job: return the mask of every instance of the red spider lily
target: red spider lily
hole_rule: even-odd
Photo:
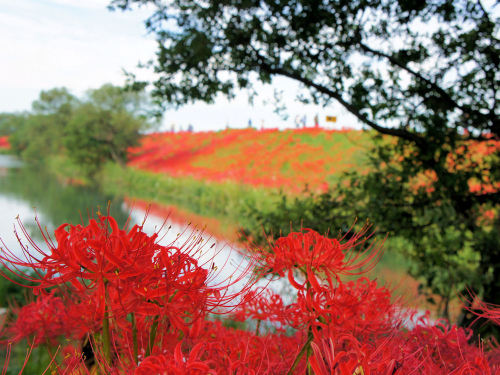
[[[234,312],[234,319],[240,321],[244,321],[248,319],[265,320],[273,322],[283,322],[288,320],[287,315],[287,310],[286,310],[281,296],[274,293],[270,290],[265,288],[261,288],[252,291],[247,294],[242,302]]]
[[[202,132],[158,133],[144,136],[139,147],[130,149],[129,164],[137,168],[173,176],[187,176],[202,180],[221,182],[228,180],[249,185],[276,188],[284,188],[288,191],[299,193],[306,187],[318,191],[327,191],[328,185],[325,176],[357,168],[361,170],[363,164],[353,162],[358,154],[362,154],[371,145],[367,132],[353,130],[299,129],[257,131],[253,129],[231,129],[220,132]],[[465,142],[457,146],[456,150],[448,155],[446,163],[449,170],[469,169],[476,171],[483,166],[485,161],[500,149],[500,142],[492,138],[487,142]],[[490,181],[485,173],[479,180],[473,178],[468,182],[472,193],[499,191],[499,186]],[[432,192],[434,176],[424,173],[415,180],[415,189],[421,188]],[[352,145],[346,148],[342,138]],[[343,147],[335,147],[341,142]],[[320,140],[325,146],[316,143]]]
[[[253,279],[249,280],[240,292],[230,294],[226,292],[228,287],[244,280],[252,268],[252,260],[236,275],[228,280],[212,281],[221,273],[213,268],[208,270],[202,268],[190,254],[195,255],[201,251],[196,246],[200,244],[200,240],[193,237],[181,246],[162,246],[157,243],[157,234],[149,236],[137,225],[127,232],[118,228],[116,221],[111,216],[99,216],[99,220],[91,219],[88,226],[63,224],[55,232],[56,245],[47,237],[48,253],[42,250],[27,236],[38,255],[24,249],[27,260],[17,257],[6,251],[0,258],[5,265],[14,271],[19,267],[29,267],[37,272],[38,277],[25,276],[29,281],[37,283],[36,290],[69,284],[74,292],[86,299],[90,298],[101,316],[104,314],[106,303],[115,316],[128,314],[133,311],[160,312],[161,308],[170,309],[172,316],[177,313],[171,309],[173,305],[183,303],[182,311],[188,304],[194,305],[192,310],[202,306],[208,310],[228,305],[252,285]],[[211,263],[209,258],[204,264]]]
[[[35,250],[33,254],[23,247],[26,259],[17,257],[6,249],[0,259],[14,272],[18,267],[31,267],[37,276],[22,275],[31,282],[36,282],[35,291],[42,292],[33,308],[44,316],[45,289],[57,286],[61,297],[57,297],[57,303],[47,305],[65,315],[60,327],[55,327],[52,321],[51,332],[39,336],[44,340],[61,335],[78,338],[95,333],[101,334],[104,347],[100,361],[112,367],[111,344],[115,345],[114,352],[120,352],[123,345],[134,348],[134,359],[141,353],[149,355],[165,340],[176,343],[177,336],[191,331],[189,327],[194,322],[204,318],[207,312],[234,307],[240,303],[240,299],[256,281],[256,277],[248,277],[254,261],[250,258],[240,260],[244,265],[235,269],[236,273],[224,280],[215,266],[205,269],[201,265],[213,264],[213,259],[219,252],[215,249],[213,257],[204,256],[204,260],[200,263],[193,257],[201,253],[202,240],[200,235],[193,235],[183,244],[162,246],[157,243],[157,233],[150,237],[142,231],[142,226],[135,226],[129,231],[119,229],[115,220],[108,216],[99,216],[97,220],[92,218],[87,226],[63,224],[55,232],[56,244],[45,234],[48,251],[42,250],[27,236],[29,242]],[[15,337],[34,333],[28,324],[14,325],[12,329],[23,328]],[[37,314],[21,314],[19,322],[27,319],[36,320]],[[231,293],[228,288],[237,284],[242,288]],[[135,327],[131,328],[130,313],[135,321]]]
[[[37,346],[40,344],[48,344],[53,346],[57,345],[57,339],[68,332],[68,325],[70,322],[62,299],[51,294],[38,296],[37,300],[20,308],[13,308],[12,313],[16,315],[17,319],[8,328],[9,340],[12,342],[18,342],[24,338],[33,337],[33,346]]]
[[[61,350],[62,356],[62,360],[58,367],[57,373],[63,375],[71,375],[75,374],[82,375],[90,375],[91,373],[89,369],[85,366],[83,357],[80,349],[72,345],[67,345]]]
[[[491,303],[487,303],[481,300],[476,294],[469,290],[470,297],[471,295],[471,300],[465,300],[464,305],[466,309],[479,318],[483,318],[487,319],[491,321],[495,324],[500,326],[500,305],[495,304]]]
[[[350,335],[341,335],[321,337],[311,344],[314,354],[309,361],[316,375],[349,374],[382,375],[391,374],[400,375],[415,374],[436,375],[469,374],[473,375],[477,374],[492,375],[500,373],[500,367],[494,364],[480,348],[472,346],[463,341],[464,330],[441,325],[437,327],[421,327],[416,329],[417,332],[410,332],[394,331],[390,336],[381,336],[363,344]],[[424,337],[419,335],[423,333]]]
[[[272,245],[272,251],[263,253],[264,262],[272,273],[277,273],[281,276],[287,274],[292,285],[298,289],[305,289],[307,282],[315,282],[315,278],[308,275],[321,274],[336,277],[341,274],[352,275],[363,273],[374,267],[381,255],[380,247],[369,246],[363,251],[354,253],[354,249],[366,243],[367,226],[359,232],[353,235],[347,240],[330,239],[307,227],[300,232],[291,232],[288,236],[279,238]],[[294,278],[293,269],[299,270],[307,280],[301,284]]]
[[[137,368],[134,373],[136,375],[214,375],[218,373],[210,368],[211,361],[201,361],[199,358],[204,348],[204,345],[200,343],[194,346],[191,350],[188,356],[184,356],[181,348],[182,344],[180,341],[176,347],[173,355],[163,355],[151,356],[145,359]]]
[[[219,375],[246,374],[264,374],[268,375],[281,374],[286,374],[293,360],[293,356],[304,336],[302,331],[293,336],[270,334],[262,336],[256,336],[251,332],[243,330],[236,330],[222,326],[221,322],[214,322],[206,321],[198,337],[198,341],[206,343],[206,357],[214,361],[213,367]],[[303,371],[306,363],[302,363],[298,369]]]
[[[306,187],[316,190],[326,190],[328,186],[324,179],[325,175],[352,169],[352,156],[363,151],[364,144],[368,144],[368,139],[362,131],[348,130],[304,129],[279,131],[275,129],[259,131],[252,129],[232,129],[219,132],[204,132],[156,133],[144,137],[139,147],[130,149],[129,164],[137,168],[175,176],[189,176],[197,179],[220,182],[228,180],[256,186],[285,188],[290,191],[299,192]],[[340,137],[356,141],[349,147],[335,148],[336,141]],[[330,143],[332,147],[322,147],[309,141],[311,136],[321,138]]]
[[[316,375],[330,375],[337,374],[341,375],[345,374],[354,375],[362,374],[366,375],[375,374],[396,374],[397,368],[394,361],[388,361],[384,358],[379,358],[375,359],[378,353],[373,349],[370,351],[367,347],[363,347],[357,340],[350,336],[345,335],[335,339],[336,343],[330,338],[321,341],[321,347],[314,342],[311,344],[314,354],[309,361],[313,370]]]
[[[469,367],[471,371],[478,364],[477,359],[484,357],[484,353],[481,347],[474,346],[468,342],[471,337],[471,331],[449,325],[440,321],[435,325],[418,325],[410,331],[406,332],[398,332],[397,336],[393,338],[392,343],[393,348],[399,348],[393,351],[394,358],[398,358],[402,373],[407,373],[411,371],[421,374],[455,374],[460,368]],[[483,373],[487,375],[492,368],[485,369]]]
[[[320,290],[299,291],[298,298],[294,308],[294,314],[290,314],[291,318],[291,324],[296,327],[311,327],[321,329],[325,329],[336,334],[347,332],[358,339],[373,337],[390,332],[400,324],[397,314],[396,305],[391,302],[391,295],[388,289],[384,287],[378,287],[377,282],[363,278],[334,286],[330,278],[328,284],[322,285]]]
[[[478,346],[471,343],[472,332],[443,323],[433,324],[421,317],[414,326],[403,326],[401,308],[390,301],[390,291],[365,278],[346,282],[339,274],[360,273],[359,266],[370,266],[375,258],[370,252],[360,256],[351,252],[356,245],[363,243],[364,234],[355,235],[353,239],[332,240],[307,229],[275,241],[276,255],[259,255],[270,263],[265,268],[289,277],[297,292],[297,299],[286,305],[281,297],[264,288],[248,291],[254,280],[245,280],[245,275],[255,264],[254,259],[238,264],[234,272],[245,271],[225,281],[219,282],[220,271],[211,265],[218,250],[211,256],[203,255],[205,243],[198,234],[193,234],[188,241],[178,245],[176,241],[164,246],[157,244],[157,235],[147,236],[139,225],[128,231],[119,229],[112,218],[100,216],[85,226],[64,225],[56,231],[57,244],[45,236],[50,248],[26,259],[16,258],[9,268],[30,265],[38,272],[37,299],[34,303],[18,310],[18,320],[5,330],[16,340],[31,335],[57,345],[58,337],[65,336],[62,358],[55,358],[50,370],[59,374],[92,374],[96,372],[111,374],[212,374],[223,375],[244,374],[255,375],[306,374],[308,365],[316,374],[381,375],[436,374],[477,374],[498,375],[500,371],[499,348]],[[290,335],[279,334],[277,329],[250,331],[225,327],[221,322],[209,320],[208,312],[231,313],[239,318],[273,321],[273,327],[285,328]],[[481,315],[495,319],[496,307],[485,304]],[[90,349],[77,341],[89,337]],[[243,291],[227,291],[228,286],[241,286]],[[86,359],[94,358],[94,368],[82,357],[82,349]],[[2,256],[3,262],[11,258],[6,250]],[[295,279],[294,272],[301,275]]]

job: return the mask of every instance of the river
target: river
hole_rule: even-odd
[[[146,233],[151,234],[159,232],[159,243],[164,245],[174,243],[178,246],[192,246],[191,252],[205,268],[216,269],[211,278],[212,283],[216,284],[227,281],[230,275],[233,281],[248,265],[248,257],[242,255],[241,249],[217,239],[209,233],[199,231],[186,223],[179,223],[178,218],[174,221],[149,213],[145,221],[146,212],[129,201],[118,197],[104,195],[97,189],[85,186],[77,186],[60,182],[52,175],[39,168],[24,165],[10,156],[0,155],[0,237],[2,241],[1,247],[8,249],[17,255],[23,255],[14,231],[21,232],[17,217],[29,234],[44,251],[46,246],[36,221],[50,234],[62,223],[78,224],[87,222],[89,216],[98,211],[105,212],[109,208],[111,214],[122,228],[129,219],[129,226],[144,223],[143,228]],[[273,283],[272,288],[277,292],[282,291],[283,283]],[[232,286],[236,289],[245,283],[246,279]],[[26,239],[21,235],[22,244],[27,244]],[[266,282],[259,282],[260,286]]]
[[[42,169],[26,165],[7,155],[0,155],[0,234],[5,246],[14,251],[18,246],[18,242],[13,232],[17,216],[31,235],[38,242],[43,242],[34,218],[37,217],[42,227],[47,229],[50,234],[62,223],[71,223],[76,224],[80,223],[99,208],[105,211],[109,201],[111,213],[122,226],[125,222],[128,214],[122,200],[103,195],[96,189],[78,186],[74,186],[62,183]]]

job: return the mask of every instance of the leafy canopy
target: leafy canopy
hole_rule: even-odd
[[[302,83],[309,93],[309,99],[327,105],[335,99],[366,124],[382,132],[403,137],[423,145],[428,140],[418,133],[451,127],[476,130],[481,133],[499,133],[499,124],[495,111],[495,97],[499,54],[497,22],[479,1],[381,1],[367,0],[326,2],[322,1],[254,1],[250,0],[224,1],[175,0],[171,1],[133,0],[113,0],[110,7],[126,9],[135,4],[152,4],[156,11],[146,22],[146,28],[158,38],[157,60],[152,63],[158,77],[155,82],[156,95],[166,102],[181,104],[198,99],[212,101],[219,92],[232,96],[237,88],[250,86],[253,72],[262,82],[269,82],[274,75],[285,76]]]
[[[141,133],[155,125],[158,119],[150,115],[157,113],[149,97],[141,86],[134,89],[106,84],[99,88],[91,90],[81,99],[75,97],[65,88],[56,88],[41,92],[38,99],[32,103],[32,111],[19,114],[0,114],[0,131],[9,135],[9,140],[13,151],[26,160],[39,161],[49,156],[58,155],[65,155],[90,176],[96,173],[104,162],[111,160],[123,165],[126,160],[128,147],[136,145]]]
[[[62,152],[64,147],[63,142],[64,129],[71,117],[74,110],[81,102],[65,88],[54,88],[49,90],[41,92],[38,99],[32,103],[32,111],[19,114],[10,114],[12,126],[9,141],[13,150],[24,159],[34,161],[38,161],[49,155]]]
[[[79,165],[84,166],[90,174],[96,172],[104,162],[111,160],[123,165],[127,158],[127,148],[137,144],[140,132],[145,130],[154,124],[147,119],[148,107],[148,97],[142,92],[138,92],[107,84],[98,89],[90,90],[87,94],[87,100],[74,111],[72,118],[66,123],[64,142],[70,158]]]

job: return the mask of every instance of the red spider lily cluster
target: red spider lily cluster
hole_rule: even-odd
[[[306,229],[276,240],[266,249],[253,249],[232,275],[221,280],[221,272],[213,262],[215,257],[206,257],[202,237],[195,234],[186,242],[160,245],[158,235],[147,236],[141,225],[122,230],[111,216],[99,216],[85,225],[62,224],[55,232],[54,239],[44,235],[48,250],[41,249],[27,236],[28,245],[21,245],[22,257],[4,248],[0,257],[4,265],[34,285],[36,301],[12,311],[15,316],[4,329],[5,344],[28,338],[32,347],[44,346],[52,353],[51,374],[134,374],[138,375],[201,374],[349,374],[500,374],[500,349],[492,340],[474,344],[474,333],[470,330],[420,317],[392,301],[390,290],[365,277],[353,278],[372,267],[380,255],[380,245],[369,246],[366,230],[347,238],[331,239]],[[284,296],[270,290],[276,278],[287,284],[294,292]],[[499,315],[495,306],[482,304],[482,316],[497,320]],[[238,327],[237,321],[247,322],[240,328],[235,328],[226,322]]]
[[[307,186],[312,189],[320,191],[329,188],[324,177],[348,170],[364,168],[359,157],[356,164],[356,155],[362,155],[370,145],[368,133],[354,130],[329,130],[316,128],[280,130],[272,129],[265,130],[245,129],[234,129],[218,132],[202,132],[158,133],[144,136],[139,147],[130,149],[129,166],[177,177],[188,176],[202,180],[215,181],[232,181],[249,185],[273,188],[283,188],[291,192],[300,192]],[[450,170],[468,169],[481,171],[481,179],[472,179],[468,182],[471,193],[490,193],[499,190],[498,184],[490,181],[489,171],[482,167],[500,148],[500,142],[491,138],[488,142],[469,141],[458,146],[454,153],[449,154],[447,161]],[[436,177],[431,170],[416,176],[412,184],[416,190],[423,188],[431,192]],[[386,142],[394,142],[388,138]]]
[[[10,147],[9,141],[7,136],[1,136],[0,139],[0,149],[9,149]]]
[[[328,130],[317,128],[307,128],[282,131],[274,129],[263,130],[247,129],[234,129],[218,132],[201,132],[159,133],[146,136],[141,140],[141,145],[130,150],[130,161],[129,165],[158,173],[165,173],[172,176],[190,176],[198,179],[218,182],[223,181],[230,181],[257,186],[286,189],[293,192],[301,192],[307,184],[310,189],[323,190],[328,187],[323,176],[345,171],[354,167],[352,162],[354,154],[363,152],[367,139],[361,131],[349,130]]]

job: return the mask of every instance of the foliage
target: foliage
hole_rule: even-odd
[[[474,290],[489,301],[500,301],[498,244],[500,240],[499,223],[499,201],[492,198],[499,193],[493,165],[498,164],[499,143],[493,142],[490,149],[483,154],[475,153],[463,158],[460,164],[451,162],[457,155],[454,149],[444,154],[447,160],[441,168],[445,171],[439,177],[433,170],[422,169],[413,152],[401,157],[403,150],[415,149],[405,144],[399,150],[385,146],[379,146],[377,155],[372,164],[371,172],[363,176],[356,172],[349,175],[351,184],[340,192],[344,200],[358,202],[358,214],[362,217],[369,217],[379,224],[380,230],[406,237],[413,245],[403,252],[413,261],[411,271],[414,275],[423,277],[428,292],[442,296],[443,315],[448,316],[449,300],[458,293],[465,293],[466,288]],[[464,144],[468,150],[475,144]],[[473,178],[479,174],[483,174],[480,180]],[[468,324],[466,319],[462,324]]]
[[[330,200],[330,195],[319,196],[323,204],[318,204],[316,195],[308,193],[303,197],[287,195],[277,191],[249,186],[230,181],[214,182],[179,176],[173,177],[129,167],[125,169],[113,164],[107,164],[99,177],[104,191],[110,195],[126,197],[164,205],[171,205],[211,219],[215,218],[228,230],[223,230],[227,238],[233,238],[235,229],[240,232],[241,240],[250,240],[262,246],[267,244],[268,236],[287,235],[292,228],[309,227],[321,233],[329,233],[334,228],[342,228],[345,232],[352,223],[352,215],[339,216],[338,204]]]
[[[124,168],[111,164],[107,164],[99,178],[102,183],[102,189],[108,194],[120,196],[124,196],[167,205],[174,205],[203,216],[216,218],[227,224],[240,224],[246,220],[245,216],[241,215],[243,207],[250,206],[263,207],[275,206],[278,199],[277,194],[269,190],[259,189],[230,182],[218,183],[202,181],[187,177],[183,178],[156,174],[138,169],[128,167]],[[255,223],[254,227],[259,224]]]
[[[450,374],[454,373],[495,374],[500,370],[498,360],[499,348],[471,342],[472,331],[442,322],[431,323],[426,317],[419,318],[392,301],[390,291],[365,277],[346,282],[342,276],[361,274],[375,265],[380,249],[378,243],[366,244],[366,228],[348,238],[329,238],[311,230],[303,230],[278,239],[271,244],[272,251],[255,249],[226,275],[217,267],[229,267],[229,259],[216,259],[224,255],[217,249],[210,249],[195,231],[183,242],[179,237],[164,244],[159,243],[159,233],[146,234],[141,225],[121,229],[111,216],[99,215],[83,225],[62,224],[54,232],[55,242],[46,238],[47,250],[28,250],[25,258],[17,258],[4,251],[0,256],[1,263],[27,281],[35,283],[36,301],[14,311],[15,317],[4,330],[10,342],[18,343],[27,338],[33,347],[45,346],[55,361],[48,367],[51,373],[87,373],[101,370],[113,374],[223,374],[242,373],[276,374],[408,374]],[[276,274],[294,290],[295,298],[287,301],[266,286],[255,287],[257,280]],[[263,333],[258,322],[255,332],[227,326],[208,318],[210,313],[245,321],[252,320],[268,324],[268,331]],[[482,316],[497,320],[499,308],[478,301]],[[364,246],[364,253],[352,253],[357,246]],[[27,267],[35,272],[31,276],[18,267]],[[249,277],[255,266],[261,271]],[[288,335],[283,332],[290,327],[293,333]],[[60,344],[59,352],[50,351]]]
[[[9,133],[9,141],[12,151],[29,161],[39,161],[53,155],[68,155],[88,176],[93,176],[105,161],[112,160],[123,164],[127,156],[127,148],[136,144],[141,132],[151,127],[155,123],[147,118],[151,110],[151,106],[145,93],[105,84],[101,88],[89,91],[86,98],[79,100],[63,87],[41,92],[39,99],[32,103],[32,113],[12,114],[14,115],[3,114],[4,121],[0,122]]]
[[[287,77],[302,84],[304,99],[327,105],[333,101],[338,102],[367,126],[383,134],[396,137],[393,144],[382,143],[374,152],[372,173],[367,176],[351,174],[355,199],[346,202],[359,202],[359,210],[379,223],[383,229],[406,237],[416,246],[412,257],[420,263],[414,271],[425,278],[430,289],[448,299],[451,293],[468,285],[490,302],[500,302],[500,271],[498,218],[483,225],[484,212],[498,214],[500,190],[499,153],[500,123],[498,117],[499,20],[494,5],[486,6],[479,0],[390,1],[386,0],[369,1],[365,0],[331,2],[307,1],[215,1],[175,0],[168,3],[139,0],[112,0],[111,7],[126,9],[136,3],[156,6],[154,14],[146,21],[146,28],[158,37],[158,58],[152,65],[158,77],[154,85],[157,99],[182,104],[199,99],[211,102],[219,92],[231,97],[237,88],[249,88],[254,77],[269,84],[274,76]],[[473,159],[476,148],[492,150],[479,164]],[[425,187],[414,187],[423,180]]]
[[[86,104],[78,108],[70,122],[68,124],[65,133],[64,142],[67,149],[70,150],[69,156],[76,164],[88,169],[90,174],[94,174],[96,170],[99,170],[103,163],[110,159],[123,165],[126,156],[127,147],[134,145],[137,140],[138,135],[138,131],[141,127],[141,122],[135,120],[132,116],[124,115],[119,113],[114,115],[110,112],[100,110],[91,104]]]
[[[0,274],[3,276],[0,280],[0,307],[4,308],[10,305],[21,305],[26,303],[26,301],[33,297],[33,296],[29,289],[24,288],[21,284],[25,281],[16,274],[11,272],[5,267],[0,267]]]
[[[477,129],[481,132],[499,132],[499,127],[494,102],[497,78],[498,52],[497,25],[492,9],[485,9],[480,2],[463,0],[458,1],[442,0],[423,3],[411,1],[358,0],[330,3],[303,1],[290,2],[258,1],[209,1],[202,3],[192,0],[172,1],[167,4],[151,0],[113,0],[110,8],[129,9],[136,3],[143,4],[151,3],[154,13],[146,22],[146,29],[158,36],[158,55],[153,65],[158,77],[155,83],[156,95],[165,102],[182,104],[197,99],[212,101],[219,92],[231,96],[237,87],[249,87],[254,72],[262,82],[270,82],[273,75],[281,75],[301,82],[308,91],[312,100],[326,104],[335,99],[366,124],[379,131],[421,144],[426,143],[425,130],[436,136],[445,128]]]
[[[31,161],[40,161],[47,155],[62,152],[63,146],[62,141],[66,124],[70,119],[75,108],[78,104],[78,100],[64,88],[55,88],[50,90],[41,92],[38,99],[32,103],[33,112],[29,113],[24,113],[15,115],[16,120],[15,127],[13,125],[9,139],[12,150],[24,159]]]
[[[6,138],[16,130],[21,124],[24,120],[24,116],[19,114],[5,113],[0,113],[0,138]]]
[[[127,152],[128,148],[137,144],[140,132],[149,128],[154,123],[149,123],[147,119],[147,98],[143,92],[138,92],[106,84],[100,88],[88,91],[88,101],[78,108],[67,125],[65,132],[64,144],[69,151],[69,157],[79,165],[83,166],[89,170],[89,174],[93,175],[102,165],[106,160],[112,160],[123,165],[127,159]]]
[[[318,195],[308,192],[304,192],[303,195],[294,197],[281,193],[275,205],[264,205],[246,204],[241,207],[241,217],[245,218],[241,224],[243,234],[248,237],[261,246],[265,246],[269,237],[283,236],[287,235],[295,229],[302,228],[311,228],[320,233],[327,234],[332,232],[333,228],[338,228],[341,233],[348,232],[353,220],[352,214],[345,211],[343,205],[336,201],[330,193]]]

